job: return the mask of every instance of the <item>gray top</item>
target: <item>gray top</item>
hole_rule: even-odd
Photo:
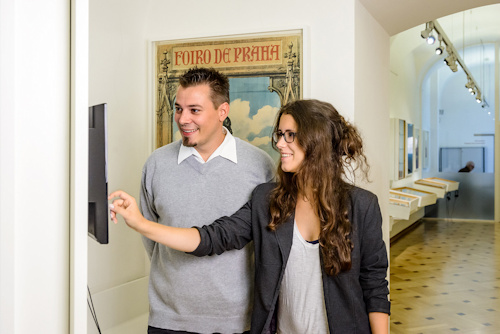
[[[279,294],[279,299],[277,329],[277,334],[298,333],[329,333],[324,299],[322,273],[321,267],[319,242],[314,244],[306,241],[302,236],[294,220],[293,239]]]
[[[205,333],[240,333],[249,329],[251,312],[253,265],[253,260],[249,246],[243,251],[232,251],[223,255],[200,259],[184,253],[171,249],[143,237],[144,244],[151,261],[149,293],[150,308],[149,325],[160,328]],[[214,158],[204,164],[199,163],[192,155],[178,164],[177,157],[182,142],[178,141],[157,149],[150,157],[143,168],[141,196],[141,211],[147,219],[166,225],[181,227],[202,226],[222,216],[234,213],[249,200],[252,190],[258,185],[273,179],[275,165],[272,160],[265,152],[235,137],[236,142],[237,164],[221,156]]]

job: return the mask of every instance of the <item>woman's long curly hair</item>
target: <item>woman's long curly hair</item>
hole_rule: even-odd
[[[287,221],[294,212],[299,194],[313,196],[307,199],[313,204],[320,221],[321,229],[319,239],[325,271],[329,275],[334,276],[351,268],[351,253],[353,246],[350,236],[351,232],[351,224],[348,218],[350,184],[346,180],[349,176],[346,171],[352,175],[359,168],[367,179],[369,166],[363,152],[362,139],[356,128],[344,119],[331,104],[316,100],[297,100],[282,107],[277,116],[273,131],[278,131],[281,116],[287,114],[293,117],[297,125],[297,133],[295,140],[305,152],[305,158],[295,173],[281,171],[281,162],[278,167],[278,180],[276,188],[271,193],[270,207],[271,221],[268,226],[272,231]],[[312,190],[312,194],[305,194],[306,189]],[[278,150],[274,142],[273,147]]]

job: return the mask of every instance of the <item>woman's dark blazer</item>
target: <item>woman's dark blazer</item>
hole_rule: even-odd
[[[352,224],[351,240],[354,246],[352,253],[352,269],[333,277],[323,273],[323,285],[328,322],[330,333],[370,333],[368,312],[390,313],[390,308],[388,284],[386,278],[388,263],[385,243],[382,238],[382,220],[376,195],[357,187],[352,187],[350,194],[350,202],[349,219]],[[269,207],[269,193],[275,187],[275,183],[266,183],[256,187],[249,202],[231,217],[222,217],[210,225],[198,228],[201,236],[201,244],[192,254],[199,256],[218,254],[231,249],[240,249],[253,239],[255,252],[255,287],[251,328],[251,333],[271,333],[270,329],[278,299],[280,286],[292,244],[294,216],[274,231],[269,230],[267,226],[270,220]]]

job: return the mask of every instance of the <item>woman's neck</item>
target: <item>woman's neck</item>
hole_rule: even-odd
[[[305,240],[310,241],[314,241],[319,239],[320,229],[320,220],[317,214],[314,203],[314,199],[311,195],[307,196],[299,194],[295,210],[295,220],[300,233]]]

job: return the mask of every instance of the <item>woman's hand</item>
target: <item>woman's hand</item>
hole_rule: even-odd
[[[110,211],[111,219],[115,224],[118,222],[117,218],[117,214],[121,215],[124,219],[127,225],[135,230],[138,230],[140,224],[144,222],[145,218],[143,217],[141,213],[134,197],[123,191],[119,190],[114,192],[109,195],[108,199],[111,199],[115,198],[110,206]]]
[[[124,219],[127,225],[144,236],[154,241],[174,249],[186,252],[192,252],[197,248],[200,243],[200,235],[197,229],[193,228],[183,228],[167,226],[163,225],[147,220],[141,213],[136,202],[135,198],[123,191],[115,191],[109,195],[108,199],[115,198],[110,206],[111,218],[116,225],[117,221],[117,214],[121,215]]]

